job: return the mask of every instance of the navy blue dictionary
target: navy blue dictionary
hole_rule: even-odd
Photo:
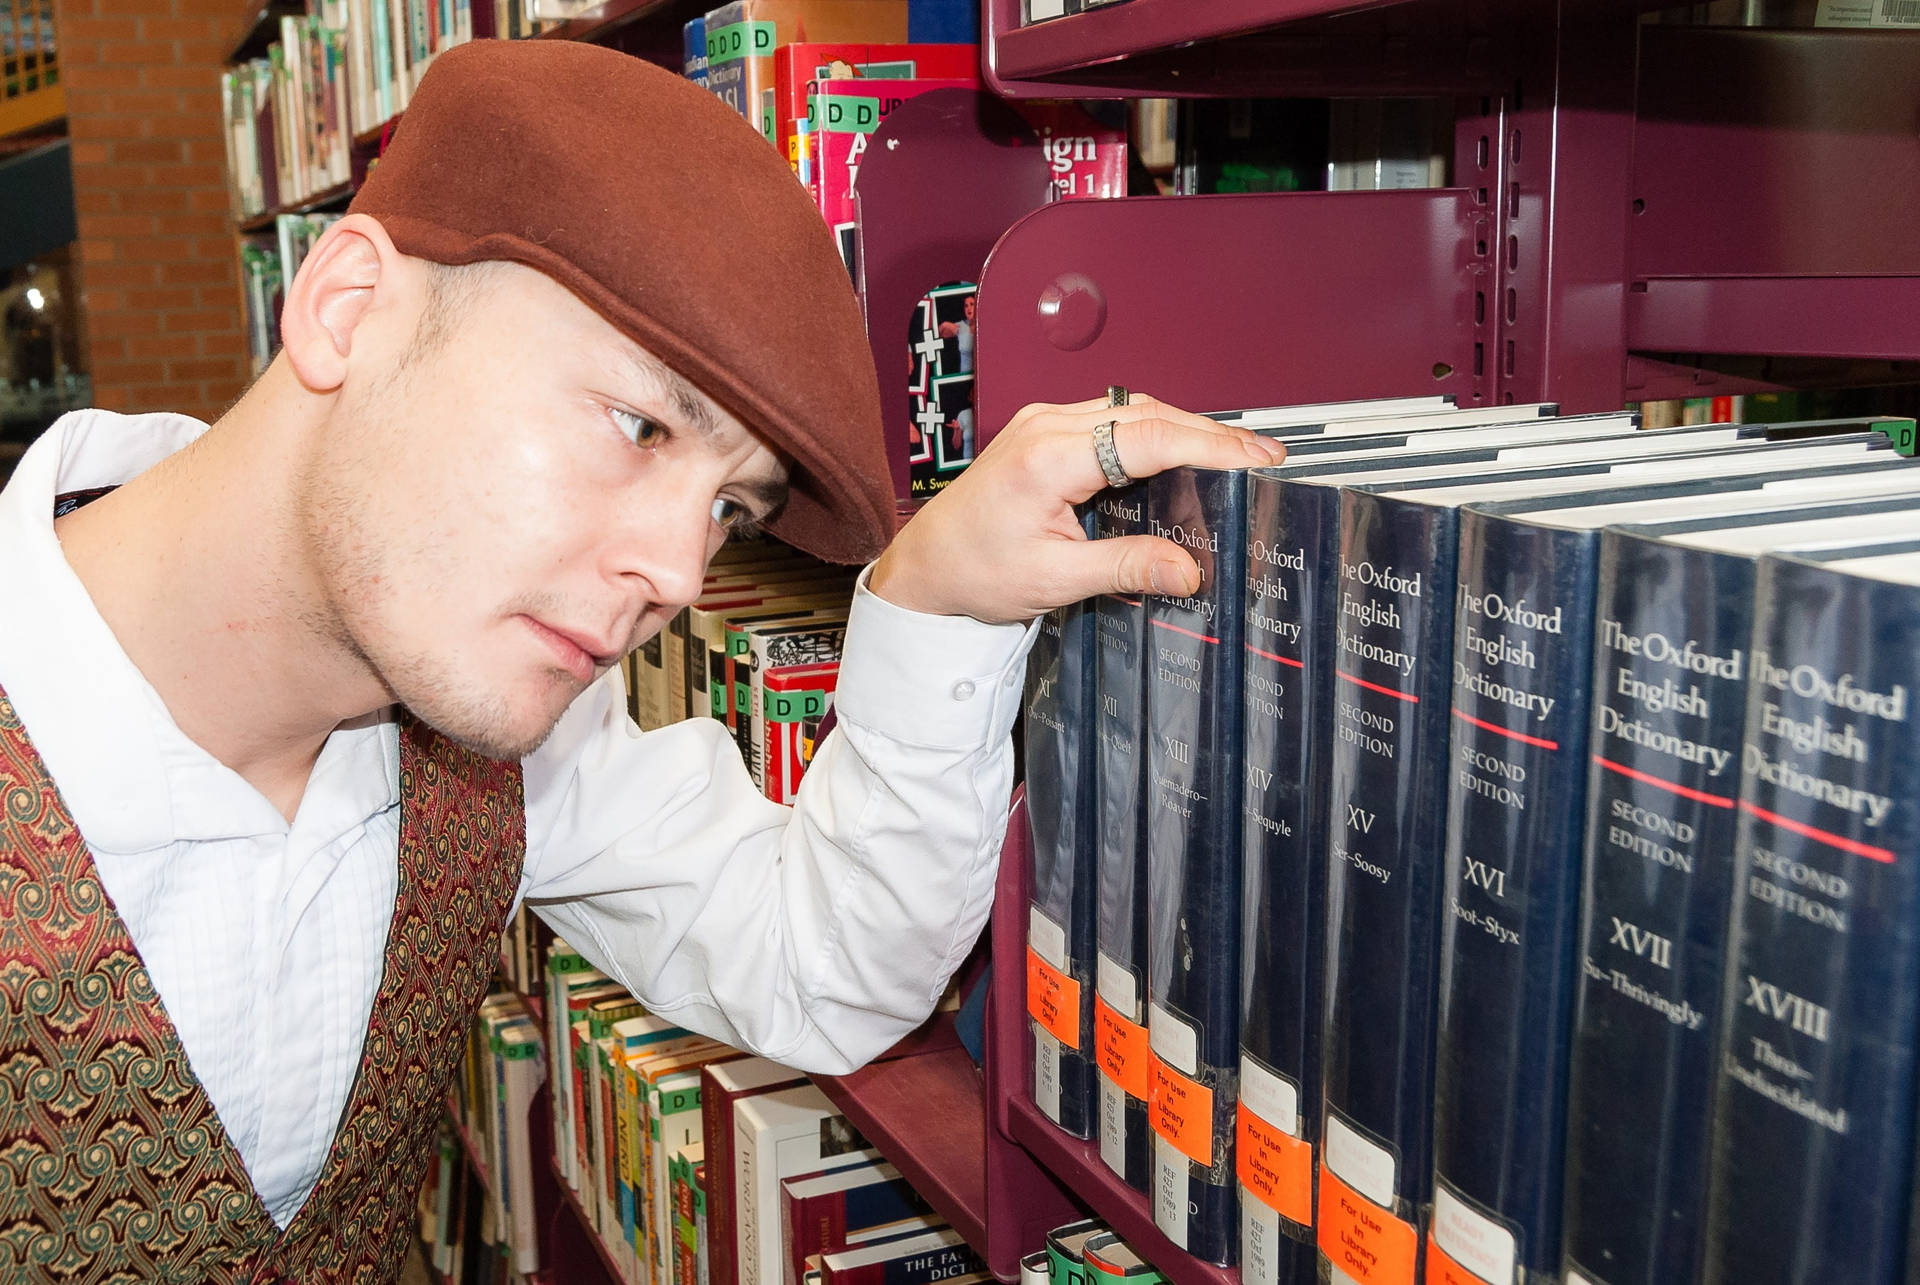
[[[1094,718],[1098,742],[1095,790],[1098,819],[1098,903],[1096,917],[1096,1049],[1100,1072],[1098,1087],[1098,1135],[1103,1161],[1134,1188],[1148,1189],[1149,1133],[1146,1099],[1147,933],[1145,745],[1143,740],[1146,720],[1145,603],[1139,596],[1107,595],[1094,600],[1097,705]],[[1095,537],[1112,538],[1146,534],[1147,487],[1143,483],[1101,493],[1094,502]]]
[[[1769,554],[1759,564],[1735,855],[1733,904],[1718,1051],[1712,1170],[1703,1279],[1713,1285],[1747,1282],[1891,1282],[1904,1270],[1914,1153],[1915,995],[1920,982],[1920,732],[1912,708],[1920,634],[1920,568],[1916,559],[1821,562]]]
[[[1282,479],[1267,470],[1249,477],[1245,627],[1245,746],[1240,1099],[1236,1151],[1241,1213],[1241,1275],[1248,1285],[1292,1285],[1314,1281],[1313,1158],[1320,1117],[1320,1053],[1324,972],[1326,789],[1324,738],[1331,698],[1331,673],[1315,650],[1331,640],[1324,605],[1330,598],[1335,561],[1318,524],[1286,502]]]
[[[1029,658],[1024,717],[1028,817],[1033,841],[1028,930],[1027,996],[1034,1055],[1033,1095],[1042,1112],[1074,1137],[1090,1137],[1093,1129],[1096,1075],[1093,1058],[1093,964],[1097,891],[1095,797],[1095,747],[1090,738],[1095,705],[1094,608],[1081,602],[1055,611],[1044,618]]]
[[[1707,1135],[1714,1078],[1712,1058],[1728,915],[1754,579],[1754,552],[1686,541],[1687,534],[1794,521],[1778,538],[1820,538],[1821,518],[1865,512],[1870,504],[1808,506],[1807,498],[1833,498],[1846,487],[1764,490],[1756,500],[1797,507],[1617,528],[1602,532],[1598,561],[1589,781],[1566,1133],[1562,1278],[1580,1285],[1649,1285],[1696,1278],[1708,1176]]]
[[[1148,482],[1148,533],[1172,540],[1192,553],[1201,567],[1201,585],[1189,598],[1150,596],[1146,599],[1148,696],[1149,1027],[1153,1078],[1150,1111],[1154,1134],[1150,1189],[1156,1226],[1185,1251],[1206,1261],[1230,1265],[1237,1255],[1238,1229],[1232,1149],[1239,1049],[1239,951],[1243,638],[1247,475],[1243,472],[1180,468]]]

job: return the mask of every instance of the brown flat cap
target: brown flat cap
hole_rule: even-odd
[[[747,122],[707,90],[635,57],[581,42],[482,40],[441,53],[424,76],[383,156],[350,206],[379,220],[401,252],[447,265],[506,259],[537,268],[570,289],[614,326],[687,379],[790,458],[793,494],[770,530],[787,541],[829,560],[858,563],[876,555],[893,533],[895,506],[883,442],[877,381],[857,299],[824,222],[784,159]]]

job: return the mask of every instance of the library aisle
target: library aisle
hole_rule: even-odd
[[[1920,1285],[1920,240],[1920,4],[1907,0],[61,0],[0,0],[0,602],[0,1183],[0,1280],[248,1279],[523,1285]]]

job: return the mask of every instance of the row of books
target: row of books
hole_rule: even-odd
[[[541,26],[535,0],[499,0],[480,11],[483,29],[477,31],[473,0],[307,0],[305,14],[280,17],[278,41],[262,56],[223,71],[221,86],[231,203],[238,220],[305,200],[352,179],[351,148],[354,137],[376,130],[403,111],[420,76],[438,53],[483,34],[534,34]]]
[[[450,1119],[442,1122],[426,1175],[417,1198],[418,1232],[425,1259],[442,1285],[519,1285],[537,1278],[520,1271],[493,1215],[487,1180],[466,1159],[459,1137]]]
[[[827,564],[770,539],[725,544],[708,568],[699,597],[624,662],[632,715],[643,729],[653,729],[690,717],[711,717],[727,725],[756,784],[775,802],[791,803],[812,758],[821,724],[832,705],[853,588],[854,569]]]
[[[515,1273],[530,1274],[540,1267],[539,1233],[536,1222],[534,1188],[537,1161],[529,1133],[529,1114],[547,1076],[541,1027],[517,991],[499,987],[484,1000],[470,1028],[467,1052],[450,1093],[449,1111],[473,1151],[483,1190],[485,1242],[502,1247],[501,1258]]]
[[[906,43],[908,7],[897,0],[732,0],[683,25],[683,74],[708,88],[750,122],[785,156],[834,232],[850,271],[858,281],[853,188],[871,135],[896,107],[934,89],[983,89],[978,45]],[[1127,134],[1120,117],[1104,121],[1071,103],[1016,104],[1040,137],[1059,198],[1125,196]]]
[[[276,217],[272,235],[251,235],[243,239],[240,247],[244,318],[252,375],[263,373],[279,346],[279,315],[285,287],[327,227],[341,216],[332,214],[284,214]]]
[[[554,1052],[554,1163],[609,1257],[630,1285],[923,1285],[956,1278],[984,1280],[979,1259],[803,1074],[683,1029],[655,1015],[558,939],[546,957],[548,1041]]]
[[[1556,418],[1550,405],[1448,410],[1415,399],[1223,415],[1289,441],[1288,463],[1248,473],[1177,470],[1090,505],[1091,535],[1161,534],[1194,552],[1204,579],[1191,598],[1102,598],[1047,619],[1031,660],[1025,734],[1034,860],[1027,971],[1038,1105],[1143,1192],[1162,1231],[1197,1258],[1240,1263],[1247,1281],[1480,1281],[1666,1282],[1899,1279],[1912,1194],[1920,902],[1920,747],[1908,709],[1920,651],[1920,481],[1911,419],[1640,430],[1630,414]]]

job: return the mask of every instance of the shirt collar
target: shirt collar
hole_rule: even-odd
[[[88,844],[98,850],[133,853],[171,842],[240,837],[288,830],[286,820],[259,793],[180,731],[157,693],[133,665],[65,559],[51,523],[56,495],[126,482],[208,431],[204,423],[176,414],[123,415],[90,409],[63,416],[22,456],[0,502],[0,681]],[[313,819],[344,831],[398,801],[397,727],[390,718],[371,728],[335,733],[324,748],[308,788],[324,787],[326,816]],[[354,772],[348,765],[371,754],[384,770]]]

